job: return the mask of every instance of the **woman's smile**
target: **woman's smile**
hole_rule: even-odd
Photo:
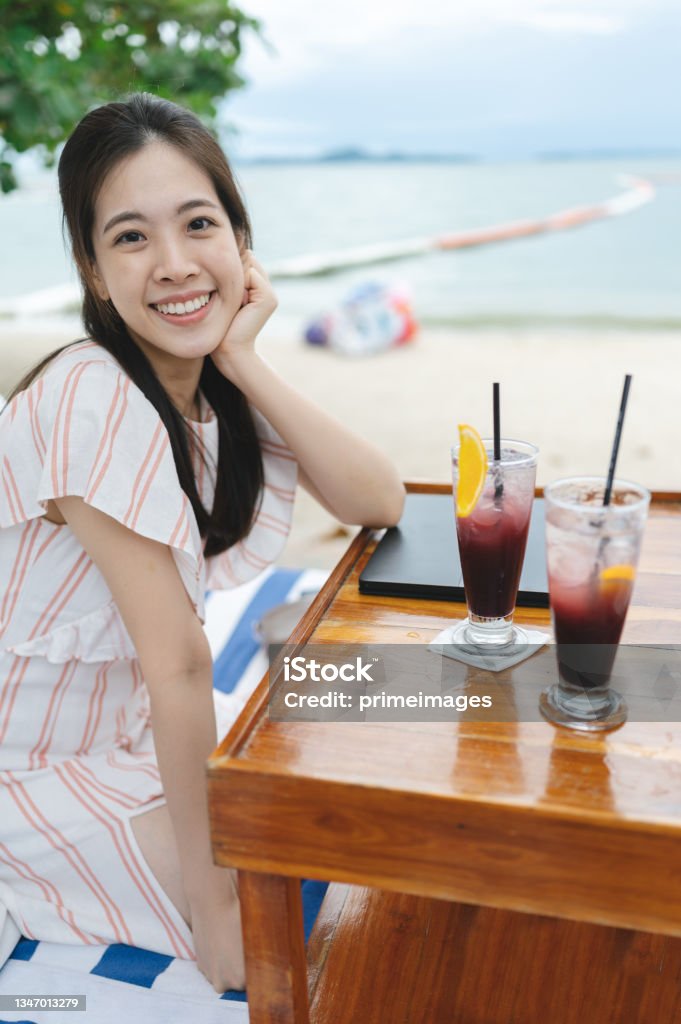
[[[176,326],[188,326],[202,321],[207,317],[214,304],[214,299],[217,292],[213,290],[200,293],[183,302],[169,302],[150,304],[150,308],[163,320]]]

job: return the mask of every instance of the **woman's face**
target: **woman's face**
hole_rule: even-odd
[[[121,162],[107,176],[96,201],[93,235],[95,281],[101,298],[111,300],[133,338],[150,357],[196,359],[212,352],[220,343],[243,301],[244,277],[241,254],[229,219],[219,200],[211,180],[200,167],[171,144],[155,141]],[[179,302],[205,302],[208,296],[209,302],[196,309],[176,309]],[[173,302],[175,313],[167,308]]]

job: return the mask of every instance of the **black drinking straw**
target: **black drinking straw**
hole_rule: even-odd
[[[494,497],[495,503],[499,503],[503,493],[503,483],[500,466],[501,457],[500,420],[500,386],[496,381],[493,385],[493,429],[494,437],[493,441],[495,470],[494,474],[495,486]]]
[[[611,456],[606,486],[603,501],[603,506],[608,506],[610,503],[617,459],[629,391],[632,378],[631,374],[626,374],[625,378],[619,410],[618,418]]]
[[[494,461],[499,462],[501,458],[500,439],[500,406],[499,383],[495,382],[493,385],[493,409],[494,453]]]

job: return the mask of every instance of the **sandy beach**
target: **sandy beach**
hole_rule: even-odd
[[[302,344],[293,325],[277,314],[261,336],[259,351],[290,383],[365,437],[370,438],[396,462],[403,479],[449,480],[449,453],[459,422],[472,423],[483,435],[491,432],[491,381],[502,382],[502,431],[505,436],[531,440],[540,447],[538,484],[564,475],[606,472],[624,373],[634,374],[617,474],[659,490],[681,489],[678,448],[681,437],[681,407],[678,384],[681,373],[681,348],[677,334],[671,331],[587,331],[580,329],[426,329],[409,345],[367,358],[349,358]],[[340,524],[300,490],[291,535],[282,562],[287,565],[332,568],[356,529]],[[79,335],[39,333],[5,323],[0,330],[0,394],[6,394],[23,372],[49,352]]]

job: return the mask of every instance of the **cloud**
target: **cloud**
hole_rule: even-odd
[[[526,15],[516,16],[513,20],[517,23],[523,24],[543,31],[598,35],[611,35],[624,31],[627,27],[627,23],[624,19],[588,11],[562,10],[560,11],[544,11]]]
[[[249,133],[266,133],[271,136],[291,137],[296,136],[308,136],[315,133],[319,127],[318,123],[291,119],[280,117],[265,117],[249,115],[245,116],[241,115],[232,120],[237,129]]]
[[[254,38],[248,39],[244,48],[244,71],[250,80],[266,85],[283,79],[299,81],[333,64],[373,49],[379,56],[395,49],[409,61],[411,41],[429,35],[435,40],[446,39],[455,47],[468,38],[513,25],[544,32],[600,36],[614,35],[634,28],[643,20],[672,8],[676,0],[462,0],[449,4],[434,0],[331,0],[322,4],[308,0],[250,0],[245,4],[247,12],[262,20],[264,41]]]
[[[405,33],[415,28],[426,27],[435,30],[466,31],[480,27],[488,28],[511,22],[526,22],[531,20],[565,26],[569,30],[573,24],[598,32],[602,26],[624,24],[634,20],[674,10],[679,0],[459,0],[448,5],[440,0],[353,0],[327,0],[325,4],[304,0],[245,0],[246,12],[261,19],[267,35],[276,46],[297,38],[303,45],[332,40],[337,47],[365,45],[378,39]]]

